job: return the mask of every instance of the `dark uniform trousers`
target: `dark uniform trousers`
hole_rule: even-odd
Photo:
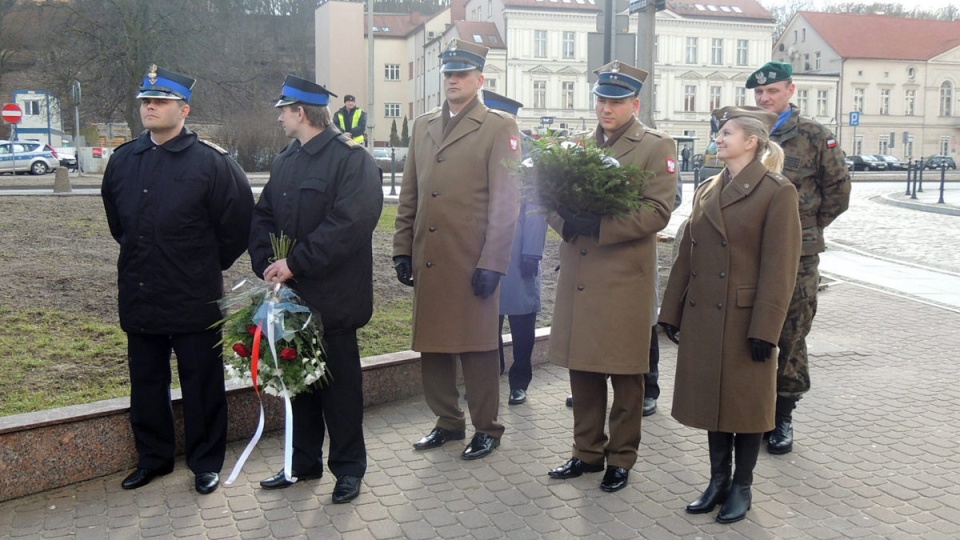
[[[200,332],[177,334],[146,334],[128,333],[128,349],[131,386],[130,407],[131,424],[139,457],[138,467],[154,470],[173,467],[175,457],[175,434],[174,419],[170,401],[171,370],[170,366],[171,350],[175,351],[182,394],[184,429],[184,448],[188,467],[195,473],[221,471],[225,456],[227,427],[227,408],[221,347],[217,345],[222,337],[218,329]]]
[[[649,353],[649,369],[648,373],[644,374],[645,397],[649,397],[655,400],[659,398],[660,394],[660,389],[658,381],[659,377],[659,342],[656,324],[652,329]]]
[[[505,316],[509,318],[512,342],[513,360],[509,373],[509,386],[511,390],[520,389],[526,391],[532,379],[532,365],[531,361],[535,340],[536,324],[537,312],[523,315],[499,315],[499,346],[500,374],[505,371],[505,361],[503,347],[503,324]]]
[[[609,375],[614,395],[609,418],[609,440],[604,431],[607,408],[607,374],[574,370],[570,370],[570,384],[573,397],[574,437],[573,456],[589,464],[598,465],[616,466],[631,469],[636,462],[641,435],[642,411],[644,395],[644,378],[642,374],[630,375]]]
[[[465,420],[463,411],[459,408],[459,394],[456,384],[456,360],[459,355],[471,419],[476,431],[499,439],[504,431],[504,426],[497,422],[499,403],[499,356],[497,350],[475,352],[453,353],[421,353],[422,380],[426,402],[434,414],[438,416],[437,427],[455,431],[465,430]]]
[[[367,460],[362,424],[363,416],[363,401],[362,372],[356,330],[325,334],[323,339],[331,380],[322,387],[316,385],[312,391],[297,395],[292,401],[293,419],[293,470],[299,474],[313,474],[323,472],[322,449],[325,436],[325,425],[330,434],[328,469],[338,478],[345,475],[363,478],[366,470]]]

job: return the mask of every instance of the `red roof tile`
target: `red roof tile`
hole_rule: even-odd
[[[492,49],[505,49],[506,47],[494,23],[473,21],[457,21],[454,24],[461,39],[479,44]],[[477,42],[473,36],[480,36],[482,42]]]
[[[729,18],[759,20],[766,22],[774,22],[774,19],[766,8],[761,5],[755,0],[667,0],[666,4],[669,11],[687,18],[720,18],[725,19]]]
[[[950,21],[904,18],[882,15],[869,15],[811,12],[797,12],[842,58],[886,59],[895,60],[926,60],[960,45],[960,20]]]
[[[519,8],[550,9],[556,9],[578,11],[587,11],[594,12],[599,11],[598,0],[504,0],[505,7]]]
[[[374,18],[375,36],[405,37],[418,27],[423,23],[423,17],[418,14],[380,14],[374,13]],[[366,23],[366,16],[364,16],[364,23],[365,35],[367,30]]]

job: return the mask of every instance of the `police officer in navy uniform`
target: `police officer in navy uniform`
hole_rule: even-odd
[[[299,480],[319,479],[323,471],[322,450],[325,424],[330,434],[328,466],[337,479],[332,502],[345,503],[357,497],[367,464],[362,425],[363,413],[362,375],[356,332],[372,317],[373,303],[372,268],[372,235],[382,210],[383,196],[378,166],[364,148],[333,125],[328,103],[332,92],[313,82],[287,75],[277,107],[282,109],[278,120],[291,143],[274,159],[269,179],[256,206],[249,247],[254,272],[268,281],[285,283],[294,289],[322,322],[324,346],[332,381],[293,398],[293,481],[287,480],[283,470],[259,483],[266,489],[286,488]],[[285,234],[296,241],[287,258],[274,261],[269,234]]]
[[[115,149],[103,176],[102,195],[110,231],[120,246],[118,272],[120,324],[128,337],[128,357],[131,383],[130,418],[139,458],[136,470],[121,482],[124,489],[136,489],[173,470],[175,447],[174,420],[170,402],[170,355],[175,350],[182,392],[186,463],[195,475],[195,489],[203,495],[215,491],[226,452],[227,410],[219,330],[209,329],[223,316],[217,304],[223,293],[222,271],[230,267],[246,248],[254,199],[245,174],[225,150],[205,141],[184,127],[195,79],[153,65],[144,79],[139,94],[141,119],[146,129],[139,137]]]

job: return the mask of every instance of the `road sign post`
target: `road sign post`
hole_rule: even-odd
[[[11,124],[12,126],[11,140],[17,140],[16,129],[16,125],[22,120],[23,112],[19,105],[13,103],[9,103],[2,106],[0,112],[4,121]]]

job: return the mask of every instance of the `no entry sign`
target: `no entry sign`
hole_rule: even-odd
[[[22,119],[23,114],[21,107],[14,103],[9,103],[2,106],[2,116],[4,121],[13,124],[18,124]]]

